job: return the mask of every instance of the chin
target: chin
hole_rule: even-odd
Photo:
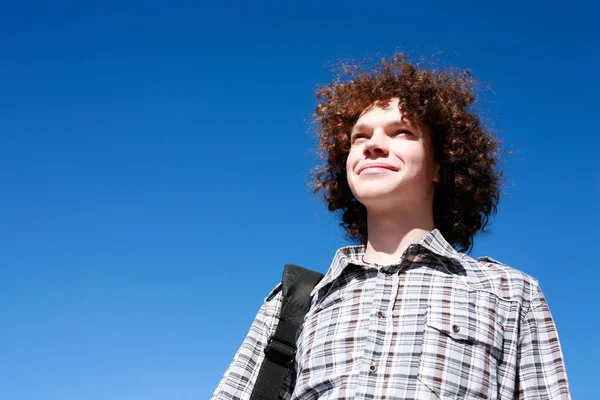
[[[355,197],[360,198],[371,198],[388,197],[394,193],[399,193],[399,188],[395,186],[380,184],[376,184],[373,182],[374,184],[367,185],[363,185],[359,188],[355,188],[358,190],[353,190],[358,196]]]
[[[363,191],[356,196],[357,200],[361,203],[367,207],[371,206],[379,206],[383,204],[388,204],[394,200],[393,192],[387,191],[377,190],[373,190],[369,191]]]

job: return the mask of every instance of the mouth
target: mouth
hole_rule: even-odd
[[[390,171],[394,172],[398,171],[398,168],[392,166],[387,164],[375,163],[371,163],[373,164],[367,164],[361,167],[358,172],[359,175],[363,173],[363,172],[370,173],[375,173],[385,171]]]

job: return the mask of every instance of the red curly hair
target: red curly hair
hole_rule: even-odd
[[[471,250],[477,231],[485,231],[490,216],[496,213],[500,190],[501,174],[496,168],[499,161],[500,144],[497,138],[484,128],[475,112],[471,109],[475,99],[476,82],[469,71],[452,69],[430,70],[409,62],[406,54],[400,53],[381,61],[379,65],[369,69],[353,64],[346,64],[333,82],[317,88],[316,120],[320,139],[320,147],[326,162],[315,174],[315,193],[321,191],[330,211],[341,212],[341,225],[346,231],[348,237],[364,244],[367,240],[367,226],[366,209],[353,195],[348,184],[345,166],[350,147],[350,132],[363,111],[376,102],[399,98],[399,107],[405,118],[423,123],[430,128],[435,161],[440,165],[440,181],[436,184],[433,205],[433,214],[435,226],[451,244],[460,251]]]

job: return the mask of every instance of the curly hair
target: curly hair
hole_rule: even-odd
[[[320,143],[319,147],[327,163],[315,170],[315,193],[321,192],[330,212],[341,212],[342,226],[350,239],[356,240],[364,244],[367,240],[367,218],[366,209],[352,194],[346,177],[346,161],[350,147],[350,132],[363,111],[376,102],[399,98],[399,109],[407,120],[422,122],[430,128],[434,158],[440,166],[440,181],[436,184],[432,210],[435,224],[447,241],[460,251],[471,250],[477,231],[486,231],[490,216],[496,214],[500,190],[501,172],[496,169],[499,162],[500,142],[493,134],[483,127],[472,106],[475,101],[475,88],[477,84],[469,71],[448,68],[441,70],[426,69],[418,64],[411,64],[404,52],[380,61],[379,65],[368,69],[357,64],[346,64],[333,82],[316,88],[318,104],[315,117]]]

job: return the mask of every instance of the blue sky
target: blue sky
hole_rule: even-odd
[[[291,262],[325,272],[337,247],[347,244],[335,219],[308,189],[309,171],[315,164],[315,141],[309,130],[315,103],[313,87],[331,79],[330,67],[342,57],[379,58],[401,49],[416,57],[437,54],[437,65],[470,68],[487,86],[478,103],[486,122],[503,140],[509,154],[504,165],[507,184],[490,235],[478,236],[472,255],[490,255],[539,279],[559,329],[574,399],[597,399],[599,346],[591,341],[599,327],[597,285],[600,274],[594,254],[598,241],[600,186],[599,140],[597,124],[600,61],[597,54],[599,6],[591,1],[506,3],[499,4],[430,2],[419,4],[392,2],[231,2],[220,5],[195,2],[35,2],[6,4],[0,16],[0,309],[1,398],[13,400],[207,399],[236,351],[265,295],[278,282],[283,264]]]

